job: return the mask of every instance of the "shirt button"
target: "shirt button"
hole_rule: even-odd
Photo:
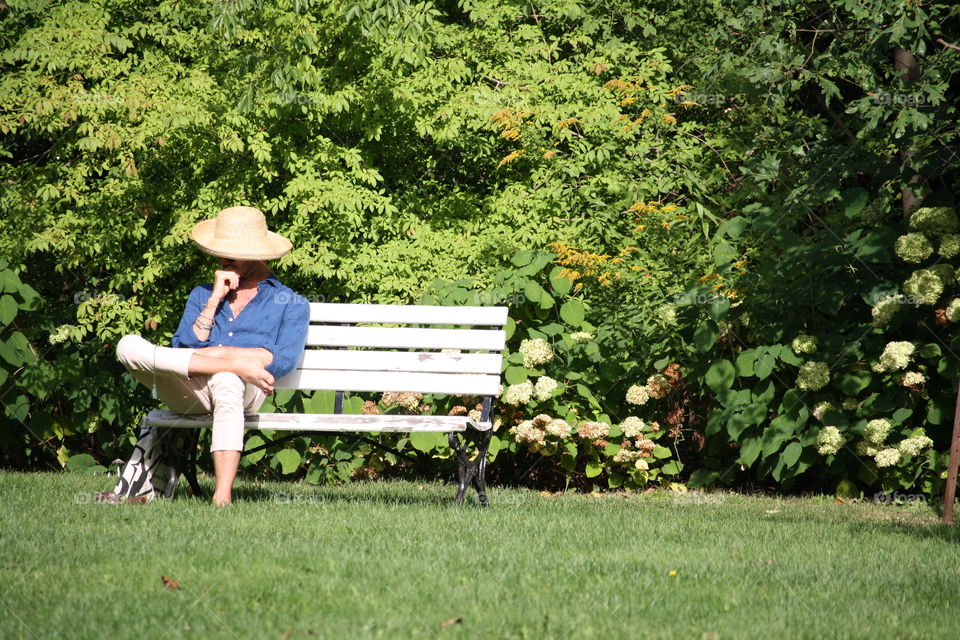
[[[217,345],[219,346],[223,346],[222,343],[220,344]]]
[[[229,322],[233,322],[233,318],[229,318],[228,320]]]
[[[233,332],[229,332],[228,335],[228,336],[232,337],[233,336]]]

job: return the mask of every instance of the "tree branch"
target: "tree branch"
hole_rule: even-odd
[[[484,75],[482,78],[494,84],[498,87],[505,86],[512,86],[511,83],[507,83],[495,78],[491,76]]]
[[[947,42],[941,38],[936,38],[936,42],[940,44],[946,48],[955,50],[960,51],[960,46],[954,45]]]

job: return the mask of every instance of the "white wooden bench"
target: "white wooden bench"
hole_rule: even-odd
[[[349,432],[445,432],[458,458],[459,482],[456,500],[461,502],[469,484],[475,487],[481,505],[487,505],[485,477],[486,456],[492,430],[493,400],[498,394],[505,341],[506,307],[452,307],[442,306],[312,303],[306,350],[296,370],[274,382],[276,389],[337,391],[333,414],[262,413],[246,416],[246,430]],[[429,415],[342,415],[344,391],[369,392],[410,392],[482,396],[481,420],[476,421],[467,416]],[[144,427],[204,428],[212,425],[212,415],[183,415],[156,409],[144,418]],[[199,491],[194,474],[195,463],[187,463],[183,472],[195,493]],[[467,442],[475,442],[478,454],[472,460],[467,450]],[[414,325],[410,326],[356,326],[361,325]],[[442,325],[470,328],[437,328]],[[461,352],[440,352],[444,349]]]

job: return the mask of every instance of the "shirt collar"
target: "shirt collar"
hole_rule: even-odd
[[[271,272],[269,276],[260,282],[263,283],[268,283],[274,287],[278,287],[282,285],[281,284],[276,276]]]

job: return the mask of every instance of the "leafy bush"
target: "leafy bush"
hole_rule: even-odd
[[[523,2],[231,2],[189,6],[166,0],[144,4],[110,0],[101,3],[7,4],[1,26],[0,180],[0,251],[8,277],[2,293],[4,426],[5,464],[58,466],[84,451],[103,464],[127,451],[137,420],[152,403],[113,359],[113,345],[124,332],[141,332],[158,343],[169,339],[188,290],[213,270],[186,240],[191,225],[230,204],[255,204],[297,248],[274,265],[283,281],[315,300],[511,305],[506,388],[542,380],[543,399],[504,404],[490,471],[504,480],[554,486],[641,486],[644,482],[771,483],[786,489],[837,486],[938,488],[957,372],[951,335],[955,235],[928,213],[903,216],[917,198],[928,208],[955,207],[957,105],[956,4],[867,2],[690,3],[548,0],[535,8]],[[450,450],[439,438],[378,436],[369,442],[331,436],[295,439],[251,462],[250,473],[304,474],[312,481],[345,479],[449,464]],[[642,420],[655,451],[638,470],[622,428],[629,416]],[[910,370],[873,369],[890,342],[913,344]],[[331,393],[276,397],[277,411],[329,409]],[[521,344],[545,339],[555,358],[525,367]],[[469,399],[419,398],[430,412],[473,410]],[[347,399],[349,411],[409,411],[368,396]],[[609,424],[608,435],[587,440],[575,434],[581,422]],[[875,452],[879,419],[891,424],[885,441],[900,454]],[[895,54],[918,65],[908,78],[891,63]],[[274,436],[251,437],[250,449]]]

